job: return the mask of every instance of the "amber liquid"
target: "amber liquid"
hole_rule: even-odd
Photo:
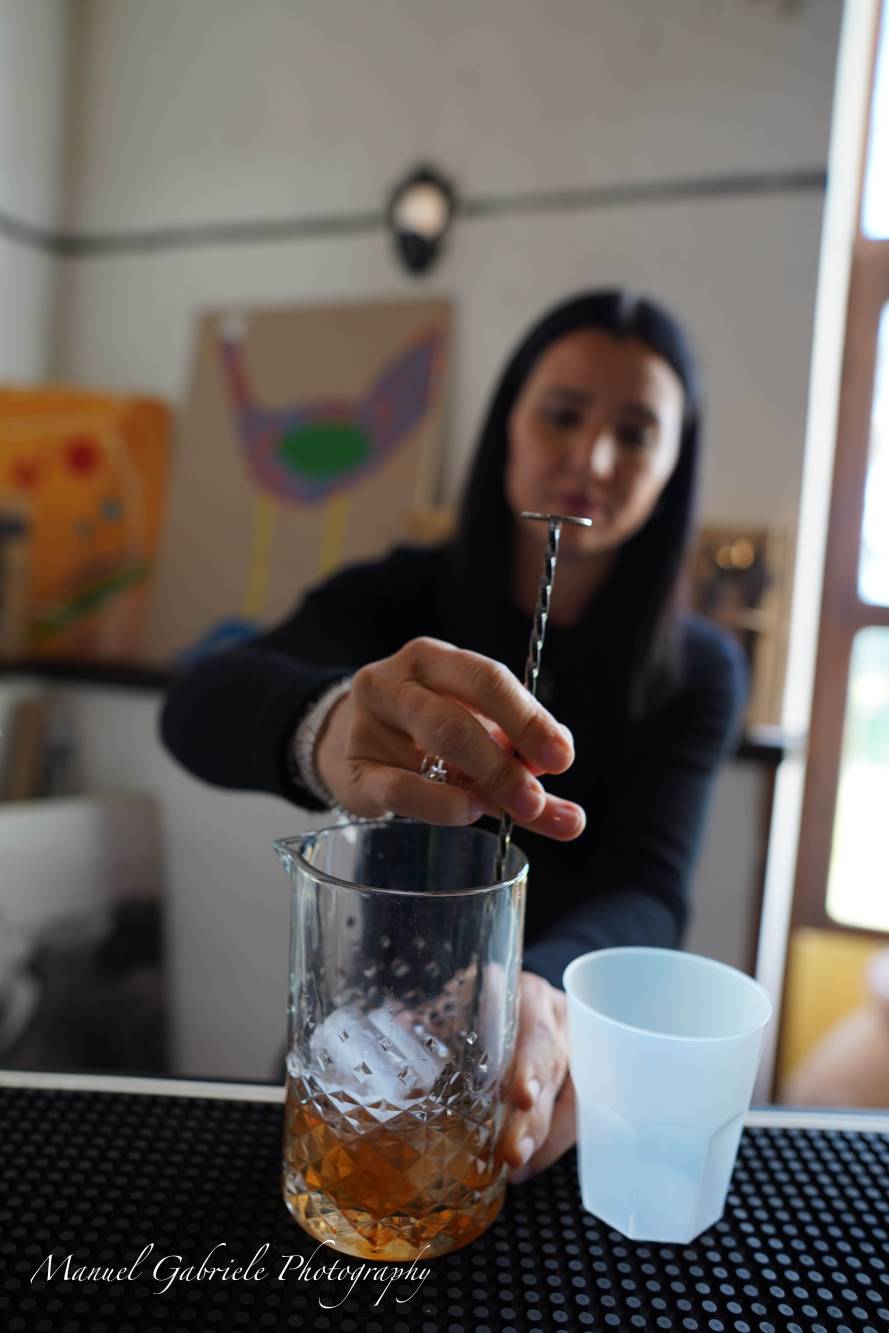
[[[499,1092],[455,1091],[445,1099],[420,1098],[397,1107],[384,1101],[365,1106],[316,1082],[310,1074],[288,1078],[285,1114],[283,1189],[285,1201],[293,1217],[317,1240],[332,1240],[334,1249],[359,1257],[392,1260],[430,1258],[455,1250],[479,1236],[496,1218],[504,1199],[507,1170],[500,1151],[506,1108]]]

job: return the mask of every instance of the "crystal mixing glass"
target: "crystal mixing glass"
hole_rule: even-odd
[[[397,821],[340,825],[274,844],[292,880],[289,1028],[283,1174],[283,1196],[292,1215],[310,1235],[349,1255],[386,1260],[433,1258],[470,1243],[492,1223],[503,1204],[508,1170],[501,1154],[514,1052],[527,860],[511,845],[503,877],[490,882],[498,838],[485,830]]]

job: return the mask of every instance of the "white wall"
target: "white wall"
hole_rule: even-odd
[[[67,0],[0,0],[0,214],[44,231],[59,224],[63,183],[63,140],[66,98],[67,41],[69,36]],[[44,250],[0,234],[0,380],[31,380],[45,376],[49,369],[56,272],[56,261]]]
[[[840,6],[833,0],[808,0],[793,17],[755,0],[560,0],[552,6],[533,0],[324,0],[151,0],[86,0],[81,20],[80,115],[72,225],[87,230],[375,207],[385,187],[416,155],[431,155],[452,171],[466,194],[600,184],[616,180],[800,166],[825,161]]]
[[[28,383],[45,378],[49,369],[56,272],[56,261],[45,253],[11,242],[0,235],[0,380],[4,383]]]
[[[419,158],[431,158],[452,176],[464,197],[825,165],[840,5],[834,0],[811,0],[795,14],[740,0],[671,0],[668,7],[635,0],[560,0],[556,7],[529,0],[375,0],[267,0],[247,6],[236,0],[86,0],[77,31],[78,122],[71,136],[69,222],[78,232],[375,210],[391,184]],[[662,297],[686,317],[700,346],[709,383],[710,441],[702,491],[708,519],[792,518],[797,507],[821,204],[818,193],[742,199],[699,200],[534,216],[459,221],[446,259],[425,285],[456,298],[459,318],[451,439],[445,473],[445,498],[455,494],[490,383],[509,346],[539,310],[568,291],[599,283],[626,282]],[[86,258],[67,261],[57,370],[76,380],[182,396],[195,313],[208,305],[394,295],[419,288],[396,268],[382,234]]]

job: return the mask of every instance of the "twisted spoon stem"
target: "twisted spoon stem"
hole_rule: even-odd
[[[548,521],[548,539],[539,586],[525,667],[523,684],[533,697],[537,696],[538,679],[560,540],[562,518],[558,516],[523,514],[522,517],[539,519],[544,518]],[[505,871],[510,849],[513,820],[505,811],[501,817],[498,835],[498,844],[494,874],[496,883],[505,878]],[[513,749],[513,758],[521,757],[518,751]]]

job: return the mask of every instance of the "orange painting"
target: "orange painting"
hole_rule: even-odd
[[[142,640],[147,596],[165,498],[169,460],[170,412],[159,400],[110,396],[61,388],[0,390],[0,652],[2,656],[131,661],[138,658]]]

